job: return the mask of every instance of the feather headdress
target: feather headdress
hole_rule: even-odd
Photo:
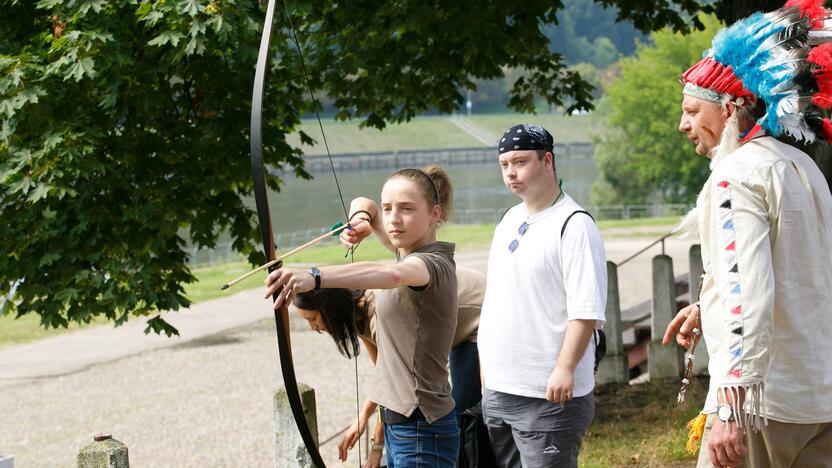
[[[739,103],[752,103],[759,99],[765,104],[766,114],[757,121],[749,136],[761,127],[776,137],[784,133],[809,144],[820,138],[832,143],[832,124],[821,109],[832,109],[832,14],[824,8],[823,0],[789,0],[782,8],[766,14],[756,13],[735,23],[717,34],[704,58],[684,73],[682,77],[686,94],[719,103],[727,94]]]

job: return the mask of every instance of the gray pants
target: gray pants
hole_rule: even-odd
[[[582,439],[594,415],[594,402],[592,393],[563,403],[555,403],[542,399],[514,395],[493,391],[485,388],[482,405],[484,419],[487,426],[492,448],[500,466],[507,468],[577,467],[577,460]]]

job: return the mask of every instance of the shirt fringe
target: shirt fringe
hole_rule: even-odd
[[[766,413],[767,413],[765,394],[765,384],[761,381],[745,384],[726,385],[719,388],[718,391],[722,401],[731,406],[732,412],[735,416],[738,427],[746,430],[750,428],[753,432],[758,432],[761,426],[761,421],[763,426],[768,424]],[[742,408],[739,408],[737,403],[740,399],[740,394],[744,394],[744,403]]]

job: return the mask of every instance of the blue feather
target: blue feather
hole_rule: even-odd
[[[787,27],[783,24],[774,24],[762,13],[755,13],[718,33],[713,42],[714,59],[725,65],[730,65],[735,74],[742,80],[744,86],[756,96],[761,97],[766,102],[768,114],[758,123],[775,136],[782,132],[776,110],[783,95],[771,95],[772,90],[783,82],[793,79],[792,70],[788,63],[774,65],[770,62],[773,57],[769,47],[761,47],[770,39],[776,42],[778,33]],[[764,66],[769,67],[765,70],[760,70]]]

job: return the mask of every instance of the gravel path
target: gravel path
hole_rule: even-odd
[[[55,376],[0,381],[0,453],[13,453],[17,467],[74,467],[77,452],[99,432],[108,432],[129,446],[131,466],[142,467],[273,467],[273,440],[272,393],[281,383],[273,321],[263,320],[171,346],[149,350]],[[295,319],[292,336],[298,380],[316,389],[320,440],[324,440],[344,428],[355,415],[354,363],[339,355],[328,336],[301,329],[306,326]],[[650,258],[660,251],[657,246],[646,255],[624,266],[619,273],[624,307],[650,298]],[[606,243],[610,260],[619,261],[650,242],[644,239],[611,239]],[[667,249],[674,258],[677,275],[687,267],[687,242],[669,241]],[[373,372],[368,360],[362,355],[359,359],[360,398],[365,399]],[[458,264],[485,270],[486,252],[459,252]],[[321,447],[327,465],[337,465],[337,439]],[[358,466],[355,449],[347,466]],[[63,351],[56,346],[55,355]]]
[[[131,466],[177,467],[188,466],[273,467],[273,440],[272,393],[281,383],[273,322],[262,322],[172,347],[147,352],[66,375],[18,383],[0,384],[0,416],[0,451],[15,454],[16,467],[45,467],[74,466],[76,453],[98,432],[108,432],[129,446]],[[338,354],[329,337],[308,331],[297,331],[293,334],[298,380],[315,388],[321,441],[343,428],[355,413],[354,364]],[[358,359],[362,399],[366,394],[372,371],[367,358]],[[336,463],[337,441],[322,447],[327,464]]]

